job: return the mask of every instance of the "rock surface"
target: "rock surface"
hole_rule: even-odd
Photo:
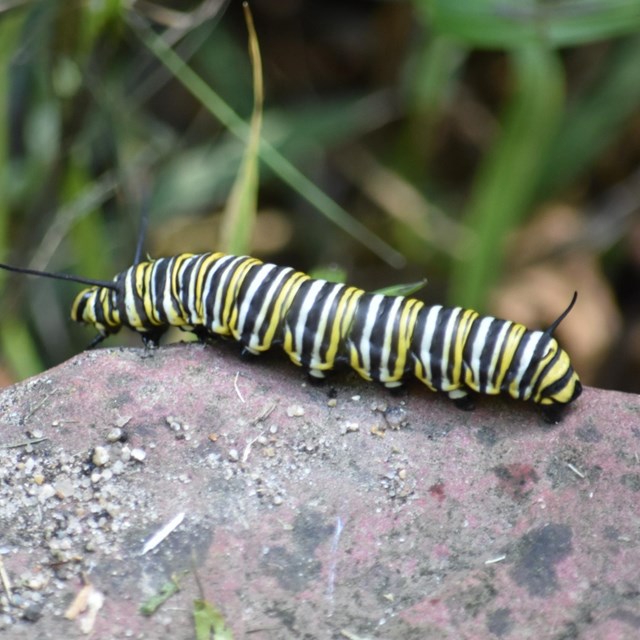
[[[4,638],[83,638],[194,638],[193,602],[203,598],[219,611],[236,639],[394,638],[611,639],[640,637],[640,397],[588,388],[557,427],[545,426],[534,407],[497,398],[481,398],[474,413],[459,412],[448,401],[416,384],[399,398],[350,374],[338,374],[322,387],[308,385],[297,369],[275,356],[249,362],[239,359],[233,345],[207,346],[193,344],[164,347],[156,351],[105,349],[87,353],[0,393],[0,631]],[[148,617],[138,609],[175,576],[181,589]]]

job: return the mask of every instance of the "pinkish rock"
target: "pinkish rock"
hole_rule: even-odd
[[[0,584],[0,625],[6,638],[81,638],[81,620],[62,617],[87,578],[100,594],[92,638],[193,638],[192,604],[200,597],[195,572],[208,602],[218,608],[237,639],[414,638],[595,639],[640,637],[639,497],[640,493],[640,397],[588,388],[557,427],[546,425],[532,406],[496,398],[481,398],[475,413],[460,412],[445,398],[414,384],[403,398],[347,374],[338,374],[324,387],[305,385],[302,373],[275,356],[248,363],[238,358],[232,344],[208,347],[192,344],[164,347],[155,351],[107,349],[84,353],[54,369],[0,392],[0,558],[11,584],[11,601]],[[145,618],[137,609],[175,575],[182,589],[152,615]],[[40,502],[34,474],[68,489]],[[141,553],[147,541],[182,512],[185,518],[145,555]],[[97,468],[91,459],[98,447],[109,448],[109,458]],[[45,439],[27,445],[33,432]]]

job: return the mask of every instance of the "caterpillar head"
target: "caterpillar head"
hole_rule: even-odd
[[[559,405],[565,405],[574,401],[581,394],[582,386],[578,375],[571,364],[568,354],[560,347],[555,339],[551,339],[546,355],[541,363],[543,367],[537,386],[537,392],[534,397],[534,401],[544,406]]]
[[[76,297],[72,305],[70,316],[73,321],[92,326],[100,333],[91,345],[93,346],[109,335],[117,333],[122,326],[120,314],[115,301],[115,290],[109,287],[94,286],[83,290]]]
[[[552,325],[544,332],[543,337],[547,342],[545,346],[545,354],[539,364],[540,374],[536,386],[536,392],[532,400],[542,406],[545,417],[551,422],[558,422],[562,408],[577,399],[582,391],[582,385],[579,377],[572,366],[569,356],[552,336],[553,331],[572,309],[577,299],[577,292],[568,307]]]
[[[0,263],[0,269],[12,272],[90,285],[90,287],[80,292],[76,297],[72,306],[71,315],[72,320],[93,326],[100,332],[98,336],[89,346],[94,346],[108,335],[117,332],[122,325],[116,303],[117,297],[121,287],[118,276],[112,281],[99,280],[77,276],[72,274],[58,273],[26,268]]]

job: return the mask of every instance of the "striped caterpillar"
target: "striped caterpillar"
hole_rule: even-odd
[[[338,364],[346,363],[367,380],[379,381],[389,388],[399,387],[412,374],[433,391],[444,391],[460,408],[472,408],[470,393],[503,394],[540,405],[548,422],[559,422],[562,408],[579,396],[583,388],[566,352],[560,348],[552,333],[574,306],[577,293],[565,311],[544,331],[533,331],[518,323],[480,315],[475,311],[458,307],[427,306],[415,298],[369,293],[351,286],[314,279],[290,267],[282,267],[245,256],[205,253],[142,261],[115,276],[113,281],[102,281],[0,265],[8,270],[76,281],[91,285],[77,295],[70,311],[72,320],[93,326],[99,332],[91,347],[126,326],[140,334],[146,346],[156,346],[163,333],[171,326],[197,334],[202,340],[215,335],[233,337],[247,353],[258,354],[280,344],[294,364],[304,367],[313,379],[321,379]]]

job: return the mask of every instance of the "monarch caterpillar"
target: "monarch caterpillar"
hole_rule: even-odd
[[[195,333],[202,339],[216,335],[234,337],[247,353],[258,354],[279,344],[295,364],[306,368],[312,378],[322,378],[339,363],[347,363],[365,379],[380,382],[389,388],[399,387],[412,374],[433,391],[444,391],[460,408],[470,408],[470,393],[503,394],[540,405],[547,420],[558,423],[562,408],[580,396],[582,386],[566,352],[560,348],[552,333],[575,305],[576,293],[565,311],[544,331],[533,331],[516,322],[479,315],[475,310],[426,305],[415,298],[369,293],[355,287],[312,278],[302,272],[249,257],[206,252],[142,261],[115,276],[112,281],[92,280],[64,274],[54,274],[0,264],[3,269],[70,280],[91,285],[76,296],[71,309],[71,320],[96,327],[98,334],[91,347],[125,326],[140,333],[145,345],[156,347],[162,334],[171,326]]]

